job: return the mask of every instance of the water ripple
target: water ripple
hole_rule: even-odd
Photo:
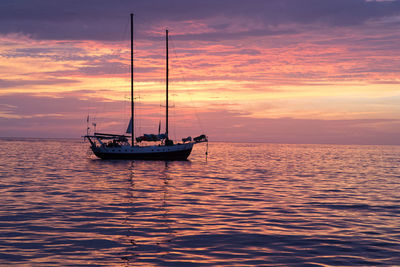
[[[104,161],[86,157],[87,147],[78,140],[16,140],[0,139],[0,190],[2,204],[0,210],[0,265],[64,266],[302,266],[397,265],[400,261],[400,228],[398,224],[400,213],[399,147],[392,146],[279,145],[275,144],[233,144],[211,143],[208,161],[204,157],[205,147],[196,147],[188,162]]]

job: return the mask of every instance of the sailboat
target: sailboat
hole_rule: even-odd
[[[169,76],[168,57],[168,30],[166,30],[166,100],[165,133],[161,134],[147,134],[135,138],[134,129],[134,111],[133,68],[133,14],[130,14],[131,30],[131,119],[126,132],[132,135],[123,135],[99,133],[95,133],[92,135],[88,134],[84,136],[90,143],[90,148],[96,156],[102,159],[118,159],[141,160],[187,160],[195,144],[204,142],[208,142],[207,136],[203,134],[192,139],[191,137],[183,138],[181,142],[175,142],[169,138],[168,123],[169,116],[168,111],[168,80]]]

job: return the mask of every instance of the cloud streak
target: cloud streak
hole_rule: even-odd
[[[17,88],[26,87],[41,85],[51,85],[70,84],[79,83],[79,81],[78,80],[68,79],[57,79],[51,78],[53,79],[35,80],[18,80],[4,79],[0,79],[0,87],[4,89],[5,88],[12,88],[19,87]]]

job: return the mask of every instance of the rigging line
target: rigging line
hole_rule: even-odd
[[[124,90],[123,99],[123,114],[122,118],[119,118],[120,124],[122,129],[121,133],[125,134],[127,125],[126,122],[130,120],[130,116],[128,115],[127,108],[129,102],[128,100],[128,96],[127,91]],[[128,36],[128,32],[130,24],[129,22],[124,20],[123,26],[124,25],[122,33],[121,31],[120,44],[123,45],[119,50],[118,48],[119,55],[119,59],[124,62],[125,62],[125,58],[121,57],[121,53],[124,49],[123,48],[127,47],[126,42],[127,44]],[[123,70],[124,72],[128,70],[128,69],[129,68],[124,65]],[[126,118],[129,117],[129,119]]]
[[[95,105],[99,102],[93,103],[90,101],[88,101],[87,103],[88,116],[90,116],[90,121],[94,123],[96,123],[96,119],[98,114],[100,114],[104,113],[105,107],[105,103],[104,101],[100,103],[100,107],[98,109],[97,106],[99,105]],[[125,26],[123,31],[121,34],[120,40],[125,40],[125,36],[127,31],[128,23],[124,23]],[[116,73],[115,69],[115,65],[113,68],[111,68],[110,74],[112,75]],[[116,53],[112,54],[115,55],[115,54]],[[102,121],[101,118],[100,121]],[[92,114],[90,113],[93,112]]]
[[[172,88],[170,95],[170,102],[172,102],[172,105],[170,105],[170,108],[172,108],[172,115],[173,135],[175,140],[177,140],[176,128],[177,124],[176,106],[176,97],[174,97],[178,94],[174,93],[173,92],[173,86],[169,86]],[[173,67],[176,61],[179,61],[177,59],[176,53],[174,48],[172,48],[173,53],[174,51],[175,57],[175,61],[170,59],[170,68],[174,69]],[[170,78],[170,84],[174,84],[174,79],[172,78]],[[170,34],[169,37],[170,38],[171,38]]]
[[[140,86],[138,87],[136,82],[135,82],[137,79],[138,75],[135,71],[136,64],[140,58],[140,57],[136,55],[140,54],[140,53],[137,48],[137,34],[133,34],[133,66],[134,76],[136,79],[133,79],[134,93],[134,115],[135,119],[134,128],[135,136],[140,136],[144,134],[143,128],[146,126],[143,126],[143,122],[145,115],[142,115],[146,113],[147,112],[139,112],[145,110],[144,106],[141,100],[142,100],[142,94]],[[136,29],[138,28],[137,26]]]
[[[130,116],[129,116],[127,111],[128,107],[128,105],[127,105],[130,101],[128,94],[128,92],[124,90],[123,101],[123,113],[121,127],[122,125],[122,133],[125,134],[127,125],[126,126],[126,121],[128,121],[130,120]],[[124,25],[123,31],[120,39],[122,44],[123,43],[124,44],[123,47],[127,47],[126,43],[128,38],[127,39],[129,26],[130,23],[124,19],[123,25]],[[129,71],[129,67],[124,65],[123,71]],[[119,58],[124,61],[125,61],[124,58]],[[123,49],[120,49],[120,56],[121,54],[121,50]],[[128,119],[126,118],[129,117]]]
[[[161,93],[161,92],[165,92],[164,89],[165,88],[159,90],[160,92],[158,95],[159,101],[158,120],[164,123],[164,125],[162,125],[164,130],[163,132],[166,133],[166,123],[164,115],[165,109],[165,95]],[[159,81],[163,83],[161,84],[165,84],[166,82],[166,77],[164,77]],[[164,40],[161,38],[165,38],[160,36],[160,40]],[[162,88],[162,85],[160,85],[160,88]],[[163,52],[160,52],[160,56],[161,54]],[[162,62],[162,60],[160,64],[161,66]],[[161,49],[165,49],[164,47]]]
[[[173,132],[175,139],[176,140],[177,140],[176,127],[177,123],[176,114],[175,102],[173,98],[173,126],[174,124],[173,128]]]
[[[98,128],[106,122],[107,122],[107,118],[105,116],[108,105],[108,101],[101,101],[100,103],[96,101],[93,107],[94,111],[93,119],[91,119],[96,125]],[[115,47],[111,46],[112,50],[112,54],[107,54],[107,56],[111,56],[111,59],[123,60],[120,47],[125,41],[128,27],[129,23],[124,23],[124,30],[119,34],[120,38],[116,41],[111,44],[117,45],[117,50],[115,50]],[[114,77],[117,72],[117,68],[120,68],[114,64],[106,59],[105,58],[103,64],[111,63],[111,67],[106,75],[105,88],[104,86],[103,90],[115,91],[112,88],[115,82],[111,80],[117,79]],[[121,118],[113,118],[114,121],[117,120],[121,122]],[[123,112],[121,113],[125,114],[124,110],[124,106],[122,106]],[[99,121],[97,124],[97,116],[99,116]],[[121,101],[125,102],[124,100]]]
[[[170,36],[170,41],[172,46],[172,50],[174,54],[174,56],[177,60],[177,61],[181,68],[179,71],[181,74],[181,78],[186,85],[187,83],[187,81],[184,75],[183,76],[183,72],[181,69],[185,66],[179,62],[178,57],[176,51],[175,43],[173,38],[171,37]],[[204,128],[202,123],[199,117],[198,113],[198,109],[194,104],[194,102],[192,96],[192,92],[189,90],[185,91],[188,93],[192,106],[195,110],[195,116],[199,125],[201,132],[204,132]],[[191,62],[189,63],[192,67],[193,66]]]
[[[172,126],[172,132],[173,140],[177,140],[176,129],[176,121],[177,123],[176,115],[176,111],[175,94],[173,88],[173,86],[170,86],[170,100],[171,104],[169,105],[169,109],[173,108],[172,109],[172,115],[171,117],[170,115],[173,128]],[[173,64],[174,64],[172,59],[170,59],[169,68],[172,69],[173,69]],[[174,84],[174,79],[172,78],[170,78],[170,84]]]
[[[162,116],[164,108],[163,107],[163,100],[161,94],[159,94],[159,104],[158,115],[158,119],[161,123],[163,120],[163,114]],[[162,125],[164,128],[164,132],[166,131],[165,126],[166,126],[164,121],[164,125]]]

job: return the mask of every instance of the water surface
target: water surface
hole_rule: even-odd
[[[66,266],[299,266],[400,265],[400,146],[357,146],[209,143],[209,159],[205,158],[206,145],[196,146],[187,162],[139,161],[104,161],[88,155],[88,145],[76,140],[0,139],[0,265]]]

